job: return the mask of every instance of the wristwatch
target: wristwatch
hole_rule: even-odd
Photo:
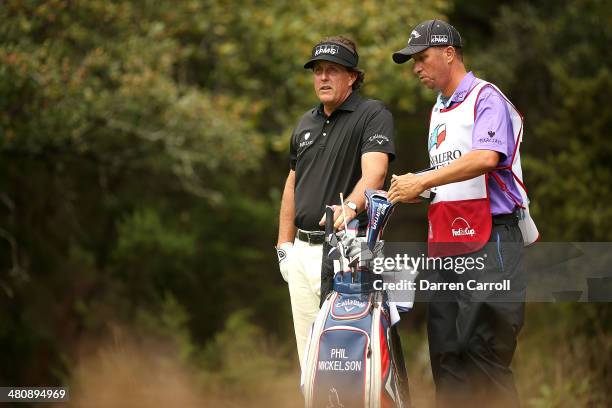
[[[354,202],[350,201],[345,201],[344,203],[345,205],[356,213],[357,213],[357,206]]]

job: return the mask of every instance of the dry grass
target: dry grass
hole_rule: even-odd
[[[302,407],[301,395],[298,388],[299,378],[297,371],[284,376],[262,379],[257,390],[249,392],[235,392],[241,384],[224,384],[218,381],[201,379],[214,377],[204,376],[190,364],[182,362],[176,351],[162,345],[139,341],[123,339],[103,342],[97,344],[89,343],[73,371],[70,407],[79,408],[101,408],[196,407],[200,408],[213,407],[217,408],[260,407]],[[250,394],[251,398],[244,396]]]
[[[203,393],[197,386],[193,379],[195,377],[191,371],[175,359],[158,350],[139,347],[134,343],[121,343],[102,345],[90,355],[82,357],[74,373],[70,406],[82,408],[113,407],[121,408],[158,407],[214,407],[219,406],[216,401]]]
[[[95,344],[91,342],[82,347],[83,351],[73,372],[70,407],[87,408],[203,407],[235,408],[250,407],[256,408],[273,407],[285,408],[302,407],[303,402],[299,386],[299,369],[294,366],[280,375],[273,376],[265,371],[255,384],[250,380],[240,384],[240,379],[228,380],[225,374],[202,373],[188,363],[181,362],[176,351],[156,343],[138,341],[124,337],[120,340],[114,339]],[[419,408],[427,408],[433,394],[425,342],[416,354],[425,357],[411,366],[410,383],[414,401]],[[278,363],[287,366],[285,361]]]
[[[115,335],[112,339],[84,342],[72,374],[70,407],[88,408],[205,407],[229,408],[302,407],[303,402],[299,387],[299,371],[295,362],[291,362],[278,351],[277,347],[263,344],[252,331],[240,340],[238,334],[241,321],[237,321],[232,330],[228,329],[218,338],[212,350],[225,363],[217,368],[208,367],[195,357],[189,362],[180,357],[180,349],[167,342],[135,339],[126,335]],[[540,306],[530,308],[513,365],[523,406],[532,408],[607,407],[611,402],[604,377],[610,378],[609,362],[612,355],[612,336],[603,331],[590,336],[579,333],[568,333],[568,328],[561,325],[543,327],[542,319],[549,322],[550,310],[540,313]],[[402,333],[413,404],[418,408],[433,408],[434,390],[430,369],[426,337],[424,333]]]

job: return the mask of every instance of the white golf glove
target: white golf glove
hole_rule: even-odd
[[[290,242],[286,242],[281,244],[276,248],[278,259],[280,272],[284,280],[288,283],[288,278],[291,253],[293,249],[293,244]]]

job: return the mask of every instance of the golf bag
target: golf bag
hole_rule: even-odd
[[[336,259],[337,270],[334,277],[333,291],[328,294],[311,329],[302,366],[302,385],[306,408],[359,407],[368,408],[409,407],[409,397],[407,379],[399,337],[391,322],[386,292],[374,289],[374,281],[381,277],[371,272],[370,263],[375,256],[382,256],[382,242],[378,240],[393,208],[386,198],[385,192],[369,190],[366,194],[368,207],[369,223],[366,237],[356,237],[356,226],[349,226],[340,240],[333,231],[333,210],[328,208],[327,215],[326,238],[333,248],[330,256]]]

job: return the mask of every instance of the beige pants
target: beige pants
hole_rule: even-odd
[[[318,313],[320,300],[321,267],[323,246],[322,244],[314,245],[295,239],[294,245],[289,258],[290,264],[288,278],[288,282],[297,347],[300,364],[302,364],[303,355],[306,345],[310,328]]]

